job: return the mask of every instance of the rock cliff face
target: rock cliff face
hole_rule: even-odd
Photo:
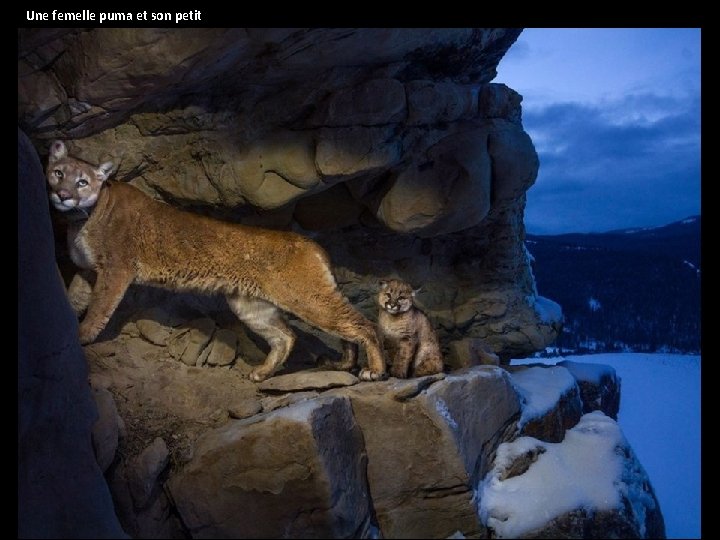
[[[98,414],[88,383],[88,369],[77,336],[77,321],[66,298],[55,264],[52,233],[42,168],[28,138],[19,131],[18,139],[18,273],[20,277],[18,289],[18,535],[22,538],[116,538],[124,536],[114,511],[108,487],[94,458],[90,436]],[[117,443],[108,451],[102,449],[100,461],[105,465],[114,460]],[[98,448],[108,446],[103,438],[98,438]],[[110,395],[108,406],[113,407]]]
[[[243,377],[244,360],[231,367],[190,366],[134,332],[131,324],[114,340],[87,347],[92,382],[99,403],[111,395],[118,408],[102,407],[94,439],[114,442],[115,447],[96,445],[98,463],[107,463],[109,447],[112,463],[106,472],[123,526],[134,537],[210,538],[325,537],[446,538],[458,532],[467,537],[583,537],[588,530],[595,537],[663,537],[663,518],[648,477],[610,415],[617,412],[613,402],[596,396],[619,396],[619,382],[611,367],[574,363],[572,372],[562,366],[513,367],[512,374],[498,366],[479,366],[417,379],[364,383],[348,373],[304,369],[255,384]],[[558,503],[524,511],[522,502],[502,494],[518,491],[541,503],[549,492]],[[594,496],[597,485],[605,491]]]
[[[616,414],[620,387],[612,369],[584,366],[515,368],[512,374],[497,366],[479,366],[417,379],[362,383],[349,373],[300,370],[255,385],[243,374],[264,355],[240,329],[218,328],[214,319],[194,319],[191,325],[159,308],[137,314],[114,338],[85,347],[86,368],[75,340],[77,329],[52,261],[51,238],[39,164],[22,134],[19,147],[21,211],[19,374],[19,530],[22,537],[78,536],[122,537],[122,529],[139,538],[286,537],[476,537],[524,536],[529,537],[663,537],[663,518],[649,480],[615,423],[603,413]],[[565,498],[548,513],[524,511],[501,497],[504,482],[523,483],[521,492],[551,485]],[[571,468],[556,467],[548,483],[546,453],[577,457],[577,446],[583,459],[595,459],[597,466],[584,468],[577,460],[560,459]],[[576,498],[577,488],[566,484],[583,470],[585,494],[603,485],[604,497]],[[243,344],[240,358],[229,344]]]
[[[394,275],[425,288],[419,299],[439,332],[450,372],[413,380],[360,383],[352,374],[308,370],[322,354],[337,354],[337,344],[294,320],[300,338],[284,372],[260,385],[249,381],[246,373],[263,359],[265,349],[218,300],[134,286],[99,341],[84,349],[90,377],[78,362],[77,326],[60,294],[37,156],[21,134],[19,149],[20,192],[19,475],[19,528],[24,536],[121,536],[123,531],[142,538],[269,537],[498,537],[511,530],[525,536],[663,536],[662,516],[648,479],[612,420],[619,408],[619,382],[612,371],[590,372],[582,366],[506,370],[491,364],[543,348],[559,332],[560,306],[537,295],[524,244],[524,194],[537,175],[538,157],[521,124],[520,95],[492,82],[496,65],[520,31],[501,29],[107,29],[73,30],[20,30],[18,121],[42,155],[53,138],[66,139],[73,153],[92,162],[115,160],[118,180],[131,182],[156,198],[231,221],[296,230],[312,236],[330,252],[342,290],[372,319],[377,278]],[[617,474],[601,478],[618,490],[602,505],[567,504],[542,523],[529,523],[490,491],[504,481],[529,482],[544,466],[544,455],[582,444],[592,422],[601,427]],[[555,390],[537,393],[537,381]]]
[[[371,317],[376,314],[372,299],[378,277],[395,275],[425,289],[420,299],[439,331],[451,365],[459,366],[466,360],[453,353],[462,339],[477,339],[503,360],[541,349],[556,337],[561,317],[560,309],[540,309],[524,244],[524,193],[536,179],[539,158],[521,124],[520,95],[505,86],[491,83],[498,62],[520,33],[516,29],[95,29],[91,30],[20,30],[18,121],[43,153],[53,138],[67,139],[72,152],[92,162],[112,160],[118,165],[116,180],[131,182],[153,196],[226,219],[281,228],[293,228],[314,236],[330,253],[345,293]]]

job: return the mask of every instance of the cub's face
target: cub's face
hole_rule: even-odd
[[[416,291],[414,291],[410,285],[400,280],[380,281],[380,291],[378,295],[378,301],[380,308],[393,315],[406,312],[411,309]]]
[[[54,207],[61,211],[66,211],[76,208],[88,208],[93,206],[96,202],[103,183],[108,178],[113,166],[111,161],[96,167],[80,160],[69,157],[65,144],[61,141],[56,141],[51,145],[46,175],[50,189],[50,199]]]

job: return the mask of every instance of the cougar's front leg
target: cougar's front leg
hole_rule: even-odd
[[[123,297],[133,278],[133,273],[127,270],[114,269],[112,270],[98,270],[95,286],[92,291],[86,315],[79,328],[79,336],[81,344],[87,344],[93,342],[104,328]]]
[[[409,373],[409,368],[416,350],[417,345],[417,341],[410,338],[405,338],[398,341],[395,347],[394,355],[390,372],[391,376],[399,378],[407,378]]]
[[[88,307],[91,299],[92,291],[96,276],[94,272],[87,270],[79,270],[73,277],[67,289],[67,296],[70,304],[76,315],[80,317]]]

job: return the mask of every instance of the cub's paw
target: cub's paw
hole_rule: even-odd
[[[363,381],[378,381],[383,380],[387,378],[387,373],[380,373],[376,371],[371,370],[368,368],[362,368],[358,375],[358,378]]]

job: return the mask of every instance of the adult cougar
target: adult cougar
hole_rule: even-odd
[[[259,382],[272,375],[286,360],[296,339],[280,310],[290,312],[319,329],[342,338],[343,354],[342,365],[357,365],[358,344],[365,346],[369,365],[360,371],[361,380],[377,380],[385,377],[385,364],[374,325],[358,312],[340,292],[332,273],[329,258],[321,247],[309,239],[291,232],[275,231],[228,223],[183,211],[153,199],[129,184],[106,182],[112,168],[112,162],[96,166],[69,156],[64,142],[55,141],[50,148],[47,172],[51,202],[60,212],[76,209],[88,214],[87,220],[72,224],[67,232],[71,258],[79,267],[96,272],[97,278],[88,302],[73,299],[73,283],[68,292],[76,311],[88,310],[79,330],[81,344],[91,343],[104,328],[131,283],[151,284],[177,290],[224,294],[232,311],[250,328],[269,342],[270,351],[263,364],[252,370],[251,379]]]

